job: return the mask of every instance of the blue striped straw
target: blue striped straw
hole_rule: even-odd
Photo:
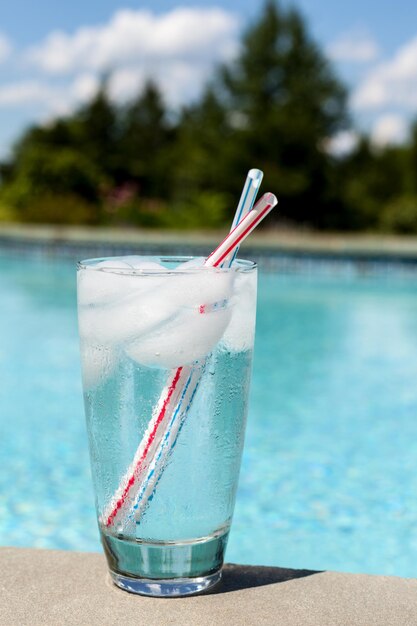
[[[263,172],[258,169],[251,169],[248,173],[234,217],[231,228],[231,232],[252,208],[254,204],[257,194],[263,178]],[[232,255],[227,256],[221,267],[230,267],[237,256],[239,245]]]
[[[154,457],[149,466],[145,480],[143,482],[132,512],[129,518],[134,518],[139,519],[146,506],[152,499],[159,481],[162,476],[166,461],[176,444],[178,437],[186,418],[196,393],[205,367],[206,361],[198,368],[194,366],[185,384],[182,395]]]
[[[134,519],[139,520],[147,504],[152,500],[155,490],[164,470],[167,458],[175,445],[200,382],[206,363],[206,359],[203,364],[192,368],[184,386],[182,394],[163,437],[148,468],[135,502],[132,513],[128,517],[127,524],[131,523]],[[231,232],[251,210],[263,178],[263,171],[256,169],[251,169],[248,173],[231,227]],[[223,260],[222,267],[231,267],[238,251],[238,246],[235,251]]]

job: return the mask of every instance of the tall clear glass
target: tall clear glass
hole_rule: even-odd
[[[131,592],[157,596],[187,595],[205,590],[219,581],[233,512],[244,438],[255,326],[257,270],[254,263],[238,260],[228,269],[202,267],[203,259],[178,257],[146,257],[133,256],[86,260],[78,264],[78,306],[84,397],[99,529],[113,582]]]

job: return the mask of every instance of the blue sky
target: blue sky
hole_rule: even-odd
[[[50,0],[16,0],[0,5],[0,155],[5,155],[13,142],[27,125],[35,121],[46,123],[55,116],[69,112],[89,98],[97,87],[99,74],[112,68],[111,93],[114,101],[125,102],[143,83],[149,73],[159,81],[167,102],[174,106],[195,97],[217,62],[233,58],[241,31],[261,9],[264,0],[224,0],[220,3],[199,0],[176,2],[169,0],[115,2],[111,0],[72,0],[66,3],[57,3]],[[338,74],[351,88],[350,107],[355,125],[370,132],[375,142],[381,144],[404,140],[409,123],[417,114],[417,2],[410,0],[391,1],[361,0],[332,3],[325,0],[299,0],[296,5],[307,18],[310,30],[332,61]],[[333,148],[342,150],[355,142],[355,130],[338,137]]]

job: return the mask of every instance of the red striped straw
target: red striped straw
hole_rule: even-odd
[[[136,517],[142,511],[153,492],[163,470],[167,458],[175,442],[180,428],[179,424],[175,425],[171,433],[162,428],[162,424],[170,425],[171,416],[181,401],[181,397],[193,371],[193,365],[178,367],[170,376],[169,380],[154,411],[149,426],[144,435],[133,460],[105,511],[102,516],[102,523],[107,527],[113,526],[118,522],[126,521],[128,511],[134,507],[132,503],[140,491],[140,502],[135,503]],[[256,227],[276,205],[278,201],[273,193],[265,193],[256,204],[209,256],[204,263],[204,267],[219,267],[226,258],[234,252],[241,243]],[[199,380],[196,376],[195,389],[198,385]],[[158,459],[158,467],[155,467],[155,459]]]
[[[204,266],[209,267],[218,267],[225,259],[230,254],[232,254],[235,248],[240,245],[272,209],[276,205],[278,201],[274,194],[270,193],[265,193],[256,204],[253,208],[229,234],[223,241],[209,256],[205,261]]]

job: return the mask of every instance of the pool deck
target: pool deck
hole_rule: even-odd
[[[148,626],[263,626],[417,626],[417,580],[383,576],[359,575],[236,565],[226,565],[223,580],[214,592],[205,595],[173,600],[138,597],[117,589],[110,581],[103,556],[99,554],[17,548],[0,548],[0,626],[7,626],[97,626],[127,626],[141,624]]]
[[[170,231],[129,228],[121,228],[8,224],[2,223],[0,227],[0,245],[10,245],[17,242],[44,245],[95,245],[112,243],[116,245],[141,246],[184,247],[197,246],[211,248],[224,237],[225,230],[213,231]],[[308,231],[294,231],[278,229],[269,229],[253,233],[249,241],[244,243],[244,248],[249,250],[253,249],[290,254],[307,253],[314,255],[324,255],[357,257],[370,256],[396,257],[417,260],[417,236],[399,236],[375,234],[337,233],[316,233]]]

